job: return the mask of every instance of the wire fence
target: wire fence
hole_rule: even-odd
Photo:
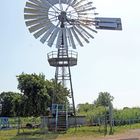
[[[48,129],[48,122],[47,117],[24,117],[26,118],[20,117],[0,117],[0,140],[1,140],[2,137],[11,137],[13,138],[19,136],[17,137],[28,139],[29,135],[30,136],[35,138],[35,135],[39,140],[39,138],[41,135],[44,136],[49,134]],[[95,120],[93,118],[92,122],[84,124],[83,125],[83,126],[88,124],[93,127],[96,127],[97,130],[102,133],[105,132],[105,134],[109,132],[113,132],[114,131],[113,127],[120,127],[126,125],[131,128],[132,125],[138,123],[140,123],[140,118],[134,119],[124,119],[118,120],[113,119],[112,122],[112,127],[111,129],[109,120],[106,120],[102,118],[103,119],[99,118]]]
[[[43,135],[48,133],[47,123],[45,118],[47,117],[24,117],[26,118],[20,117],[0,117],[0,140],[3,139],[1,140],[5,139],[4,140],[12,138],[14,139],[14,137],[19,137],[19,139],[24,139],[22,138],[28,139],[28,137],[35,138],[34,134],[35,135],[39,134],[35,137],[39,139],[40,136],[39,135]]]
[[[132,125],[133,124],[140,123],[140,118],[138,119],[113,119],[112,122],[113,126],[117,126],[126,125]],[[104,125],[106,120],[107,125],[108,124],[111,122],[109,120],[101,119],[99,118],[95,120],[92,120],[91,124],[95,126]]]

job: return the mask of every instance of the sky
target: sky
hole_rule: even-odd
[[[138,0],[93,0],[94,4],[97,10],[95,11],[99,13],[98,17],[110,17],[121,18],[122,22],[123,30],[121,31],[116,31],[98,30],[98,33],[94,37],[96,38],[92,40],[91,39],[89,44],[84,43],[85,47],[77,47],[78,57],[78,65],[71,69],[74,94],[76,104],[83,103],[93,103],[93,101],[97,99],[99,92],[109,92],[114,98],[113,104],[115,108],[132,107],[140,107],[140,48],[140,41],[139,37],[140,31],[140,7],[139,9],[140,1]],[[46,45],[44,45],[38,40],[35,39],[32,34],[30,34],[25,24],[23,11],[25,6],[26,0],[21,0],[5,1],[1,1],[0,16],[0,75],[0,93],[4,91],[8,91],[19,92],[17,88],[18,83],[15,77],[23,72],[28,74],[35,73],[43,73],[46,75],[46,79],[50,79],[54,78],[55,68],[49,66],[47,59],[47,53],[48,53],[54,50]]]

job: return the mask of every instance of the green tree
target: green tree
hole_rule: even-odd
[[[87,121],[92,124],[93,123],[98,123],[99,118],[101,118],[105,112],[105,110],[103,106],[97,106],[93,104],[86,103],[84,104],[79,104],[77,107],[77,112],[79,115],[83,115],[86,116]]]
[[[20,104],[20,103],[22,96],[21,94],[12,92],[2,92],[0,95],[0,100],[1,98],[3,102],[2,103],[2,114],[0,115],[5,116],[16,116],[20,114],[20,109],[21,111]]]
[[[77,108],[79,113],[83,113],[81,112],[85,113],[93,111],[94,109],[95,108],[93,104],[86,103],[84,104],[78,104]]]
[[[114,98],[114,97],[109,94],[111,93],[105,92],[100,92],[98,97],[97,100],[94,101],[94,104],[97,106],[103,106],[105,110],[104,117],[103,116],[104,119],[105,129],[104,133],[106,136],[107,132],[107,125],[109,122],[110,129],[109,130],[109,134],[112,134],[113,132],[113,127],[111,126],[113,126],[112,122],[113,116],[113,106],[112,102]]]
[[[98,106],[99,105],[107,107],[110,105],[114,98],[114,97],[109,94],[111,93],[105,92],[100,92],[97,99],[94,101],[94,104]]]
[[[67,88],[63,87],[61,83],[56,83],[56,82],[53,78],[50,83],[50,88],[48,90],[49,95],[50,95],[53,102],[54,103],[61,104],[65,104],[67,102],[68,104],[68,98],[66,97],[70,97],[69,94],[70,96],[69,91]]]
[[[18,82],[18,89],[23,93],[24,97],[24,114],[26,114],[28,116],[37,116],[42,114],[43,116],[47,109],[48,105],[50,102],[50,96],[48,94],[47,90],[47,86],[45,78],[46,77],[42,74],[36,75],[38,74],[26,74],[22,73],[21,75],[17,76]]]
[[[44,74],[40,74],[38,75],[34,73],[35,74],[28,74],[22,73],[22,74],[17,76],[18,82],[18,88],[23,94],[23,100],[21,104],[22,107],[23,105],[23,114],[27,116],[33,116],[48,115],[46,114],[49,106],[50,108],[51,106],[53,97],[55,96],[56,103],[64,103],[67,101],[67,97],[69,93],[67,89],[63,87],[60,83],[56,84],[54,80],[49,81],[45,79],[45,75]]]

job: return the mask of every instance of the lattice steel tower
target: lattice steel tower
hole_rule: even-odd
[[[63,47],[63,45],[61,45],[61,47],[57,50],[59,51],[53,51],[49,53],[48,54],[48,61],[50,65],[51,66],[56,67],[55,74],[55,79],[57,83],[60,82],[61,82],[64,87],[68,86],[68,84],[69,84],[71,99],[72,97],[72,102],[73,112],[75,116],[75,104],[73,92],[72,80],[71,76],[71,72],[70,67],[77,65],[77,55],[79,55],[75,52],[71,50],[68,50]],[[55,101],[55,95],[54,95],[53,99],[53,103],[57,103]],[[57,94],[57,93],[54,92],[54,94]]]

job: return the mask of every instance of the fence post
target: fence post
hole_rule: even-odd
[[[21,120],[20,122],[20,117],[18,117],[17,120],[17,130],[18,128],[17,135],[21,134],[20,133],[20,126]]]

